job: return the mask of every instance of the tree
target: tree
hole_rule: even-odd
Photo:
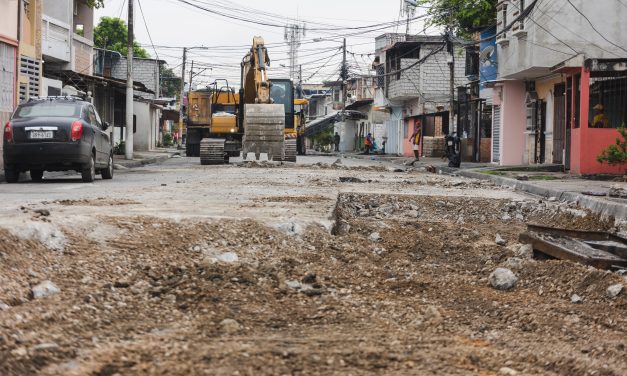
[[[161,88],[162,96],[171,98],[176,97],[180,94],[181,80],[179,76],[178,78],[171,68],[167,68],[163,67],[161,71]]]
[[[419,4],[428,6],[427,12],[430,17],[428,24],[430,26],[451,26],[456,35],[466,37],[478,29],[495,24],[496,18],[496,8],[497,0],[419,0]]]
[[[127,55],[128,33],[128,29],[124,21],[115,17],[102,17],[94,30],[94,43],[95,47],[119,52],[123,55]],[[138,45],[135,40],[133,49],[135,57],[145,58],[149,58],[150,56],[147,51]]]
[[[627,130],[623,124],[618,130],[622,138],[623,139],[617,138],[615,144],[609,146],[599,155],[597,157],[598,162],[602,163],[606,162],[610,165],[623,165],[627,163]]]
[[[103,8],[104,6],[104,0],[86,0],[87,5],[93,8]]]

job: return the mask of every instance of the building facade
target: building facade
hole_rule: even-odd
[[[449,65],[452,54],[454,58],[454,86],[465,86],[469,82],[465,76],[465,67],[464,50],[459,42],[453,44],[452,53],[448,51],[445,36],[422,36],[399,34],[384,34],[375,39],[376,56],[374,68],[377,76],[374,106],[376,110],[388,112],[389,116],[385,123],[386,152],[399,155],[412,156],[413,152],[410,139],[415,129],[421,128],[423,137],[422,154],[426,156],[442,156],[444,152],[444,136],[449,133],[451,95],[450,90],[450,72]]]
[[[599,80],[586,80],[584,60],[593,59],[621,59],[627,57],[625,44],[627,9],[613,1],[595,1],[573,0],[569,2],[509,0],[498,2],[496,40],[498,51],[498,78],[494,83],[494,112],[493,133],[499,136],[493,139],[492,162],[502,165],[521,165],[550,163],[561,164],[575,173],[593,173],[608,172],[612,169],[597,162],[595,154],[578,153],[576,145],[580,144],[582,133],[586,133],[586,143],[603,144],[618,136],[616,129],[624,121],[626,109],[623,98],[627,95],[619,85],[613,95],[612,121],[607,124],[607,130],[584,131],[588,124],[583,121],[575,121],[575,114],[592,119],[594,106],[607,106],[602,95],[589,108],[582,96],[574,98],[572,92],[583,94],[599,89]],[[585,115],[579,111],[585,106],[590,112]],[[575,72],[575,80],[568,75]]]

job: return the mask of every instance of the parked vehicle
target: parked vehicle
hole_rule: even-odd
[[[110,124],[102,122],[94,106],[90,103],[74,97],[49,97],[33,99],[18,106],[11,119],[4,127],[4,167],[6,182],[11,183],[17,182],[21,172],[29,171],[32,181],[42,181],[44,171],[64,171],[75,170],[81,173],[83,182],[93,182],[97,173],[101,173],[103,179],[113,179],[113,156],[110,136],[106,131]]]

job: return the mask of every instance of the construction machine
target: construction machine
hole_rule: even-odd
[[[293,122],[294,106],[293,100],[294,96],[293,87],[291,80],[269,79],[267,69],[270,64],[270,60],[262,37],[255,36],[250,50],[243,59],[241,65],[241,85],[239,99],[239,119],[240,129],[244,130],[242,150],[244,160],[249,152],[253,152],[257,161],[262,153],[267,153],[269,160],[286,161],[285,125]],[[293,153],[295,157],[291,158],[292,150],[288,151],[288,159],[295,161],[296,150],[294,146]]]
[[[226,80],[217,80],[206,89],[193,91],[188,94],[188,119],[186,149],[186,156],[200,156],[201,164],[205,165],[214,164],[223,164],[228,162],[230,156],[239,156],[242,146],[243,133],[237,121],[239,108],[239,96]]]

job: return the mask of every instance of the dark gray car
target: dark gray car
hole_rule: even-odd
[[[113,156],[110,136],[106,131],[109,126],[106,122],[102,122],[95,108],[91,103],[72,97],[53,97],[55,98],[35,99],[18,106],[11,119],[4,127],[4,166],[6,181],[10,183],[17,182],[20,172],[29,171],[32,181],[42,181],[44,171],[62,171],[75,170],[81,173],[83,182],[93,182],[98,172],[104,179],[113,179]]]

